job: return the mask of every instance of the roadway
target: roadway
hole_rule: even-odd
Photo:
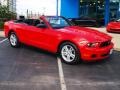
[[[78,65],[69,65],[62,63],[61,62],[56,56],[56,55],[44,51],[39,49],[28,46],[23,45],[23,46],[17,49],[10,46],[8,40],[3,39],[5,38],[0,38],[0,86],[0,90],[120,90],[120,52],[118,51],[113,51],[113,54],[108,58],[102,61],[91,63],[87,63],[83,62]]]

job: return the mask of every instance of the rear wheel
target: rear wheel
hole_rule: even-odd
[[[79,50],[74,44],[69,42],[67,42],[63,43],[60,47],[60,52],[59,50],[60,56],[61,58],[64,63],[71,64],[78,64],[80,61],[80,57]]]
[[[20,46],[20,44],[19,40],[17,36],[14,32],[11,32],[9,36],[9,41],[11,45],[11,46],[16,48]]]

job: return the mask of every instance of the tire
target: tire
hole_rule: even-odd
[[[78,50],[77,46],[70,42],[64,42],[66,43],[61,44],[59,50],[59,54],[62,61],[63,62],[67,64],[72,64],[70,65],[76,64],[80,64],[78,63],[82,60],[80,60],[80,56],[79,49]]]
[[[14,33],[16,32],[11,32],[9,35],[9,41],[12,47],[16,48],[20,47],[20,43],[18,38],[16,34]]]

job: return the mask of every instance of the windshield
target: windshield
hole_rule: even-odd
[[[53,28],[57,28],[55,29],[59,28],[63,28],[69,26],[71,26],[71,23],[66,19],[62,17],[49,16],[47,17],[46,18],[52,27]]]

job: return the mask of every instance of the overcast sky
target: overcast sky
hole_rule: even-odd
[[[17,0],[17,13],[20,14],[26,14],[27,10],[28,8],[28,10],[33,12],[34,13],[38,14],[39,13],[43,14],[44,13],[48,15],[56,15],[56,0]]]

